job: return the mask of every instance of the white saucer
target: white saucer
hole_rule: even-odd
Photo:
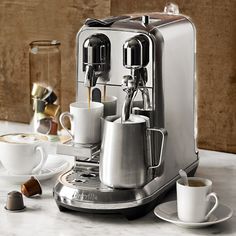
[[[42,170],[38,174],[22,175],[18,175],[12,174],[6,171],[0,161],[0,181],[6,181],[18,184],[19,183],[23,183],[28,180],[31,176],[33,176],[39,180],[41,181],[49,179],[53,177],[63,171],[64,171],[71,166],[69,162],[69,161],[66,160],[58,155],[50,155],[48,158],[46,163]]]
[[[208,221],[199,223],[196,223],[184,222],[180,220],[179,219],[177,215],[177,202],[175,201],[169,201],[171,202],[166,202],[159,205],[154,209],[154,213],[155,215],[163,220],[170,222],[182,227],[189,228],[200,228],[223,222],[227,220],[232,217],[233,213],[232,209],[227,206],[220,204],[210,217]]]

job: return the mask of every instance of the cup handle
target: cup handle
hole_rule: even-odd
[[[44,150],[41,146],[37,146],[35,149],[35,151],[38,151],[40,153],[41,157],[40,163],[32,170],[32,174],[34,174],[40,171],[41,169],[44,165],[47,159],[47,156]]]
[[[212,208],[205,217],[205,221],[206,219],[207,221],[210,216],[215,210],[218,206],[219,204],[218,198],[215,192],[211,192],[213,193],[208,194],[206,198],[207,198],[207,201],[209,201],[212,196],[215,200],[215,203],[213,207]]]
[[[70,131],[68,130],[64,124],[64,118],[67,117],[69,118],[71,124],[73,120],[73,116],[72,114],[68,112],[65,112],[61,114],[59,118],[60,123],[63,128],[65,129],[72,139],[73,141],[74,137]]]

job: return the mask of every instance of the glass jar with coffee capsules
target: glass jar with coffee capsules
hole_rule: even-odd
[[[57,40],[38,40],[30,43],[29,48],[29,59],[30,79],[32,100],[32,104],[34,112],[34,116],[33,121],[34,131],[40,133],[50,135],[57,135],[58,127],[58,118],[60,111],[61,87],[61,61],[60,42]]]

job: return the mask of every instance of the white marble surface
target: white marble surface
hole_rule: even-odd
[[[52,197],[52,188],[56,180],[56,178],[42,182],[43,192],[43,196],[32,199],[24,198],[24,201],[27,208],[26,212],[16,213],[7,212],[4,208],[7,192],[14,190],[19,190],[19,186],[0,182],[0,236],[27,235],[42,235],[49,236],[53,235],[62,236],[83,235],[88,236],[95,235],[99,236],[106,235],[114,235],[125,236],[136,235],[175,236],[182,235],[236,235],[236,221],[235,212],[232,218],[228,221],[218,225],[203,229],[185,229],[166,222],[159,219],[151,212],[144,217],[133,221],[128,221],[125,217],[118,215],[103,215],[80,213],[63,213],[59,211]],[[213,180],[213,190],[218,193],[221,202],[231,207],[236,213],[236,155],[200,150],[200,164],[196,175],[209,178]],[[0,134],[11,132],[23,132],[30,131],[29,125],[25,125],[6,122],[0,122]],[[171,192],[165,200],[175,197],[175,193]]]

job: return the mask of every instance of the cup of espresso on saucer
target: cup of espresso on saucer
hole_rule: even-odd
[[[34,174],[38,173],[43,167],[47,159],[47,155],[44,148],[44,141],[39,135],[31,134],[8,134],[6,135],[0,136],[0,160],[4,168],[11,174],[23,175]]]
[[[181,221],[186,222],[197,223],[207,221],[211,215],[216,209],[219,205],[218,200],[216,193],[212,192],[212,181],[208,179],[196,177],[188,177],[188,184],[184,183],[183,179],[179,179],[176,183],[177,189],[177,209],[178,217]],[[214,203],[212,207],[211,199],[214,199]]]

